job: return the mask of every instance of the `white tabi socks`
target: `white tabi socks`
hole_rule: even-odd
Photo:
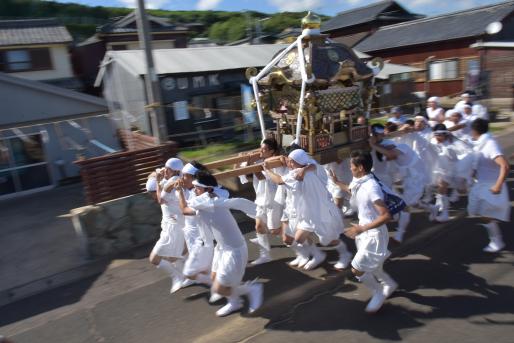
[[[436,221],[441,222],[447,222],[449,219],[449,204],[450,204],[449,200],[447,196],[442,194],[436,194],[436,196],[440,205],[439,210],[440,208],[440,213],[435,218]]]
[[[390,275],[386,273],[383,269],[383,266],[381,266],[376,270],[372,272],[372,273],[381,284],[382,286],[382,290],[385,297],[388,297],[397,289],[398,285],[391,277]]]
[[[484,224],[479,224],[486,228],[489,236],[490,242],[483,250],[486,252],[497,252],[501,250],[505,247],[505,243],[503,241],[501,232],[497,222],[495,221],[491,221],[491,222]]]
[[[307,247],[295,241],[295,242],[292,243],[290,247],[294,250],[297,255],[297,258],[289,263],[290,266],[296,266],[300,268],[303,268],[309,261],[310,256]]]
[[[177,267],[175,263],[172,263],[162,258],[157,267],[157,268],[165,271],[169,274],[171,279],[172,279],[172,286],[170,290],[170,293],[174,293],[180,289],[184,280],[184,277],[181,270]]]
[[[335,249],[338,253],[339,254],[339,258],[337,262],[334,266],[334,268],[340,270],[344,269],[348,267],[351,261],[352,257],[351,253],[348,250],[344,242],[340,241],[338,245],[334,247]]]
[[[259,246],[259,257],[250,264],[255,265],[257,265],[269,262],[271,261],[271,257],[270,252],[271,247],[269,241],[268,234],[264,234],[256,233],[256,242]],[[255,239],[251,241],[255,243]]]
[[[411,215],[410,213],[406,211],[402,211],[399,215],[398,226],[397,230],[393,238],[398,242],[402,242],[407,227],[410,222]]]
[[[312,257],[306,265],[305,263],[304,269],[306,270],[310,270],[314,269],[320,265],[326,258],[326,253],[320,250],[315,244],[307,242],[302,243],[307,249]]]
[[[378,311],[382,306],[386,298],[384,294],[383,288],[379,282],[375,278],[371,273],[367,272],[362,275],[363,276],[358,277],[359,281],[361,282],[368,288],[372,291],[372,296],[367,306],[366,307],[365,311],[369,313],[374,313]]]

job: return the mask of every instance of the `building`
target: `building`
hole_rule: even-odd
[[[269,44],[267,45],[250,45],[154,50],[153,54],[156,71],[159,77],[162,101],[165,108],[168,131],[170,139],[186,143],[200,141],[197,131],[212,130],[206,137],[219,137],[232,132],[231,128],[242,119],[241,85],[249,86],[245,73],[248,67],[262,67],[268,63],[277,52],[286,46]],[[96,86],[103,84],[104,98],[108,101],[111,112],[127,129],[134,126],[145,132],[150,132],[149,122],[144,109],[146,103],[144,87],[145,63],[143,51],[139,50],[107,52],[97,79]]]
[[[92,96],[39,82],[12,76],[4,73],[0,73],[0,94],[2,94],[2,114],[0,118],[0,199],[47,189],[52,187],[68,179],[78,176],[79,169],[73,162],[80,157],[93,157],[120,150],[114,127],[107,116],[108,110],[105,100]]]
[[[337,42],[342,43],[350,47],[354,46],[365,38],[371,35],[383,26],[419,19],[425,17],[422,15],[411,13],[395,1],[380,1],[370,5],[338,13],[337,15],[323,23],[321,29],[322,33],[329,34],[332,39]]]
[[[74,76],[71,63],[69,51],[72,38],[66,28],[55,19],[32,19],[28,20],[0,20],[0,71],[14,76],[31,80],[35,80],[71,89],[81,89],[81,84]]]
[[[167,127],[170,139],[187,144],[201,141],[199,132],[208,131],[205,138],[230,136],[233,127],[243,121],[242,102],[245,92],[251,92],[245,73],[247,68],[252,67],[260,68],[264,66],[281,50],[288,46],[281,44],[266,44],[177,49],[155,50],[153,54],[157,73],[159,77],[162,101],[166,112]],[[97,86],[103,84],[104,96],[108,103],[110,111],[120,125],[127,129],[135,127],[145,132],[150,132],[149,122],[144,110],[146,105],[144,78],[146,72],[143,51],[139,50],[129,51],[108,51],[96,81]],[[420,70],[411,67],[387,65],[378,76],[382,85],[386,85],[390,75],[399,74],[409,75]],[[355,51],[357,57],[368,60],[371,56]]]
[[[80,43],[73,49],[73,60],[76,73],[80,76],[86,86],[86,91],[96,93],[98,89],[95,91],[92,87],[100,66],[100,63],[107,51],[131,50],[140,48],[136,20],[136,12],[134,11],[123,17],[112,18],[108,23],[97,28],[95,35]],[[147,15],[151,31],[152,45],[153,49],[160,49],[183,48],[187,47],[187,43],[190,32],[190,28],[184,24],[176,25],[171,23],[165,18]],[[196,24],[192,24],[191,30],[195,30]]]
[[[473,90],[485,98],[508,97],[512,102],[512,89],[509,94],[504,88],[501,94],[494,93],[500,83],[509,88],[513,87],[512,73],[508,73],[500,79],[493,79],[490,75],[503,75],[499,69],[502,63],[494,65],[485,61],[486,51],[497,50],[488,55],[504,54],[504,47],[487,46],[487,42],[505,43],[514,41],[514,0],[502,3],[395,24],[382,27],[356,45],[356,49],[398,64],[410,65],[425,70],[416,74],[415,85],[416,90],[420,96],[448,96],[460,94],[465,90]],[[493,106],[504,107],[505,101],[492,101]],[[497,34],[491,31],[491,25],[502,28]],[[509,57],[505,57],[504,62],[510,63]],[[512,56],[510,51],[506,56]],[[508,109],[513,105],[507,104]]]

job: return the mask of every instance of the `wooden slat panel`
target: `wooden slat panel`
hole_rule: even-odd
[[[81,174],[87,201],[90,204],[106,201],[144,191],[145,181],[148,175],[156,169],[163,166],[166,160],[176,154],[176,143],[170,142],[158,146],[137,150],[133,150],[110,154],[85,160],[76,161],[75,163],[81,167]]]

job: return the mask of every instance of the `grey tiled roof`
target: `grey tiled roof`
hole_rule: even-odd
[[[66,28],[55,19],[29,19],[25,20],[0,20],[0,45],[3,46],[14,45],[60,43],[67,43],[72,41],[72,38]]]
[[[378,31],[355,46],[359,51],[369,52],[400,47],[416,45],[483,35],[488,24],[497,21],[502,21],[505,17],[514,12],[514,1],[503,2],[503,3],[476,8],[407,22],[398,24],[381,27]]]
[[[322,32],[328,32],[334,30],[348,27],[369,22],[374,20],[385,13],[387,15],[383,17],[388,19],[386,10],[393,5],[396,10],[400,9],[404,12],[405,20],[407,20],[420,17],[412,13],[412,15],[402,7],[395,1],[388,0],[386,1],[382,1],[366,6],[338,13],[336,16],[323,23],[321,29]],[[397,13],[396,15],[392,17],[397,17]]]
[[[103,33],[130,33],[137,32],[137,28],[133,27],[136,20],[136,15],[135,11],[134,11],[123,17],[117,17],[113,18],[106,24],[99,27],[96,31]],[[150,23],[156,24],[158,25],[152,25],[151,31],[153,32],[166,31],[186,31],[189,30],[185,27],[178,26],[170,23],[167,18],[163,18],[150,15],[146,15]]]

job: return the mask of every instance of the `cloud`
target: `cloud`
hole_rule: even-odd
[[[145,7],[148,9],[161,9],[171,0],[145,0]],[[134,8],[137,6],[137,0],[116,0],[119,2],[123,4],[127,7]]]
[[[294,0],[296,1],[290,0],[268,0],[268,3],[272,6],[276,7],[280,11],[290,11],[292,12],[308,10],[319,10],[320,7],[323,6],[323,0]]]
[[[199,10],[210,10],[214,9],[220,4],[221,0],[199,0],[196,6],[196,9]]]

